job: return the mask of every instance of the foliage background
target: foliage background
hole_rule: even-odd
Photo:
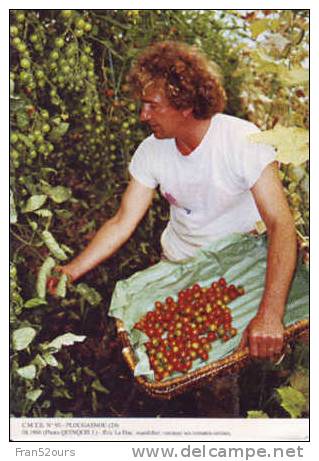
[[[132,237],[115,256],[92,271],[60,298],[40,294],[45,280],[45,266],[39,276],[39,268],[52,256],[56,262],[67,260],[84,248],[103,221],[115,213],[128,180],[127,165],[135,148],[148,133],[138,120],[138,103],[129,99],[124,77],[137,53],[151,42],[164,39],[179,40],[198,45],[221,67],[228,96],[227,113],[251,120],[267,132],[267,140],[277,148],[283,182],[295,220],[302,248],[307,248],[309,231],[308,108],[308,10],[15,10],[10,13],[10,173],[11,260],[10,268],[12,352],[11,357],[11,413],[19,416],[201,416],[205,408],[205,391],[180,397],[168,405],[148,398],[137,389],[122,360],[113,322],[106,314],[116,280],[124,278],[159,261],[159,238],[168,218],[168,207],[158,194],[152,207]],[[301,402],[296,416],[306,415],[307,349],[299,344],[279,368],[257,363],[241,373],[239,394],[241,416],[248,416],[247,410],[267,411],[272,416],[286,417],[290,415],[285,399]],[[211,415],[231,415],[231,401],[227,396],[222,406],[210,405]],[[274,389],[279,386],[294,390],[281,398]],[[266,378],[257,390],[254,375],[263,372]],[[253,381],[256,399],[247,398],[247,390]],[[258,230],[263,233],[264,227],[259,222]]]

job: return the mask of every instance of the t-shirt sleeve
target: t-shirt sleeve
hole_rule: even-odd
[[[230,164],[234,181],[239,190],[244,191],[252,188],[259,178],[267,165],[273,162],[276,158],[276,150],[270,145],[252,142],[249,138],[249,135],[261,131],[255,125],[249,122],[245,122],[242,126],[236,127],[230,152],[231,157]]]
[[[152,152],[151,147],[147,142],[143,141],[139,146],[133,155],[128,168],[130,173],[133,177],[135,179],[144,185],[148,187],[153,189],[157,187],[158,183],[154,170],[154,165]]]

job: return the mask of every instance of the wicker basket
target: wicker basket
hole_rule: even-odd
[[[150,381],[143,376],[135,376],[136,381],[150,396],[161,399],[170,399],[181,393],[192,388],[208,383],[216,377],[231,372],[237,371],[248,363],[250,359],[248,346],[245,349],[235,352],[224,358],[202,367],[198,370],[188,372],[182,376],[159,382]],[[124,358],[133,374],[136,363],[136,359],[134,351],[129,340],[128,333],[124,330],[122,321],[117,319],[116,324],[118,336],[121,340],[123,347],[122,351]],[[293,340],[307,331],[309,327],[309,321],[306,319],[297,322],[286,328],[284,337],[286,345]]]

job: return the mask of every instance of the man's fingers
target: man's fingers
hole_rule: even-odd
[[[58,282],[58,279],[55,277],[49,277],[47,281],[47,287],[49,292],[54,295],[56,291],[56,287]]]
[[[251,334],[249,338],[249,344],[250,354],[255,357],[266,358],[272,358],[277,355],[281,353],[283,346],[283,338],[280,336],[272,337],[274,336],[255,335]]]

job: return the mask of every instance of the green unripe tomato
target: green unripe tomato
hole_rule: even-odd
[[[29,69],[31,66],[30,60],[26,58],[22,58],[24,59],[21,59],[20,63],[21,67],[25,69]]]
[[[39,88],[44,88],[45,86],[45,80],[39,80],[38,83]]]
[[[133,112],[136,110],[136,105],[135,103],[131,103],[128,105],[128,109]]]
[[[87,54],[90,54],[92,50],[90,46],[88,45],[87,44],[84,48],[84,52]]]
[[[41,144],[38,149],[39,153],[42,154],[43,154],[47,151],[46,146],[45,144]]]
[[[89,60],[88,56],[86,55],[82,55],[80,58],[80,62],[83,64],[87,64]]]
[[[16,144],[14,143],[18,142],[18,135],[16,133],[12,133],[10,136],[10,141],[12,144]]]
[[[48,133],[50,130],[51,129],[49,123],[48,125],[47,123],[43,125],[41,129],[43,133]]]
[[[34,133],[35,141],[37,144],[41,144],[44,140],[44,138],[40,130],[35,130]]]
[[[75,24],[78,29],[82,29],[84,30],[86,22],[85,24],[85,22],[82,18],[78,18],[75,22]]]
[[[13,161],[14,160],[18,160],[19,158],[19,152],[16,150],[14,149],[10,151],[10,155]]]
[[[38,40],[38,35],[34,33],[32,35],[31,33],[30,40],[32,43],[36,43]]]
[[[54,89],[53,88],[50,92],[51,99],[52,98],[53,98],[57,96],[57,91]]]
[[[17,49],[20,53],[24,53],[27,49],[27,47],[25,43],[21,42],[17,45]]]
[[[75,33],[76,37],[80,38],[81,37],[84,35],[84,31],[81,29],[75,29]]]
[[[58,67],[56,62],[54,62],[56,61],[52,62],[49,64],[49,68],[51,71],[55,71],[57,68]]]
[[[18,160],[14,160],[13,162],[13,166],[16,168],[19,168],[20,166],[20,162]]]
[[[25,71],[21,71],[19,75],[19,77],[22,82],[26,82],[27,81],[31,78],[31,74]]]
[[[55,61],[59,59],[59,52],[57,50],[53,50],[52,52],[51,50],[50,57],[51,59]]]
[[[17,48],[20,43],[21,43],[21,39],[19,37],[15,37],[14,39],[13,37],[12,44]]]
[[[19,31],[18,27],[14,26],[10,26],[10,34],[13,38],[14,37],[18,36],[19,32]]]
[[[16,18],[17,22],[21,23],[24,22],[25,18],[25,14],[22,12],[20,12],[16,14]]]
[[[43,51],[43,47],[41,43],[37,43],[34,45],[34,49],[39,52]]]
[[[75,54],[77,50],[77,46],[73,43],[72,43],[68,45],[66,49],[66,54],[68,57],[73,55]]]
[[[48,152],[52,152],[54,149],[54,145],[50,143],[48,144],[47,145]]]
[[[92,30],[92,26],[91,23],[87,23],[89,22],[85,23],[84,28],[85,32],[90,32]]]
[[[62,10],[61,15],[64,19],[70,19],[68,18],[72,17],[73,13],[73,11],[71,10]]]
[[[64,41],[63,37],[57,37],[55,40],[55,46],[58,48],[62,48],[64,45]]]
[[[30,153],[30,158],[35,159],[37,156],[37,152],[34,150],[33,149]]]
[[[69,65],[67,63],[66,65],[63,65],[62,69],[61,67],[61,71],[65,74],[66,74],[70,73],[71,69]]]
[[[36,78],[39,79],[43,79],[45,76],[44,72],[42,72],[44,71],[40,69],[36,71],[35,74]]]
[[[46,109],[42,109],[40,112],[40,114],[42,118],[47,120],[49,117],[49,113]]]

